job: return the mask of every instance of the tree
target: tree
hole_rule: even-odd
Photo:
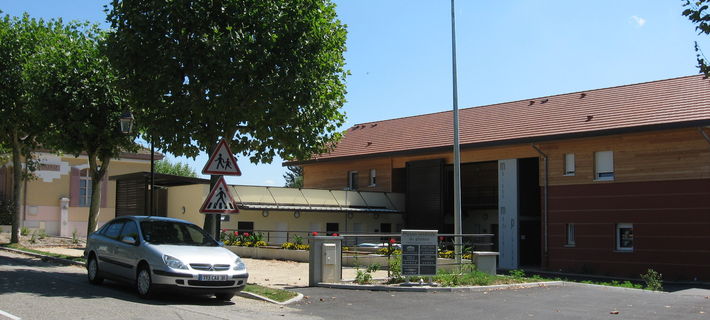
[[[303,168],[300,166],[287,166],[287,171],[283,176],[285,180],[285,186],[291,188],[303,188]]]
[[[97,26],[86,23],[74,23],[64,24],[59,20],[52,23],[53,32],[38,43],[37,51],[24,69],[29,84],[30,104],[43,114],[45,133],[42,137],[43,144],[50,149],[78,156],[85,153],[88,159],[92,188],[88,220],[87,234],[95,231],[99,214],[101,194],[101,181],[106,175],[111,159],[117,157],[120,151],[135,151],[134,135],[121,133],[120,128],[120,116],[129,110],[124,93],[116,88],[117,77],[106,56],[104,44],[105,35]]]
[[[48,36],[51,32],[50,25],[41,20],[32,19],[25,13],[21,18],[5,15],[0,21],[0,141],[0,145],[10,150],[13,173],[13,199],[9,201],[9,210],[12,216],[11,242],[16,244],[19,240],[19,232],[21,220],[20,210],[17,204],[21,203],[21,189],[22,183],[34,169],[34,163],[31,151],[36,147],[37,141],[36,137],[43,128],[37,120],[44,115],[32,112],[37,109],[31,107],[27,99],[27,81],[24,76],[24,68],[32,57],[36,49],[39,40]]]
[[[710,14],[707,12],[710,4],[710,0],[697,0],[693,1],[687,0],[683,6],[687,8],[681,13],[691,21],[696,24],[696,29],[699,35],[705,34],[706,35],[710,34]],[[710,67],[696,40],[695,44],[695,48],[698,67],[705,76],[706,78],[710,77]]]
[[[123,76],[122,85],[128,89],[138,123],[157,146],[178,156],[196,156],[200,151],[211,152],[221,137],[227,139],[233,152],[248,156],[253,163],[270,163],[277,154],[286,159],[307,159],[313,154],[324,153],[341,134],[335,130],[344,122],[344,115],[340,110],[344,102],[345,84],[344,56],[346,29],[337,18],[334,4],[329,0],[226,0],[222,1],[112,0],[107,19],[113,31],[109,37],[109,57]],[[205,228],[212,232],[209,227],[211,215],[206,215]]]
[[[160,160],[155,162],[155,172],[165,174],[167,174],[188,177],[197,177],[196,172],[186,164],[178,162],[179,163],[172,163],[167,160]]]

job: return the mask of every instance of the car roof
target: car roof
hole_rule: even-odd
[[[180,219],[172,218],[157,216],[119,216],[121,217],[117,217],[113,220],[118,219],[129,219],[134,220],[138,222],[147,221],[162,221],[177,222],[182,223],[193,224],[194,223],[184,220]]]

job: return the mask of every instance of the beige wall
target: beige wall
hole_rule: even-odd
[[[399,214],[384,214],[375,215],[371,213],[353,213],[350,219],[346,213],[336,212],[315,212],[303,211],[297,219],[292,211],[285,211],[269,210],[268,216],[264,217],[261,210],[243,210],[236,214],[230,215],[230,221],[221,223],[223,229],[237,229],[238,221],[249,221],[254,223],[254,230],[284,230],[279,228],[285,225],[285,229],[291,231],[312,231],[325,232],[327,223],[339,223],[340,232],[354,232],[357,224],[363,232],[373,232],[380,229],[380,223],[391,223],[393,231],[403,224],[403,216]],[[191,185],[187,186],[170,187],[168,191],[168,217],[183,219],[202,226],[204,221],[204,215],[198,212],[208,192],[208,185]],[[185,207],[185,213],[183,213],[182,207]]]

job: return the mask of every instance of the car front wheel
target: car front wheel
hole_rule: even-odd
[[[136,280],[136,287],[138,294],[141,298],[150,298],[153,293],[153,288],[152,281],[149,268],[146,266],[141,266],[138,273]]]

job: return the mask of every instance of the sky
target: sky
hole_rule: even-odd
[[[553,0],[539,1],[489,1],[457,0],[455,9],[457,50],[458,98],[460,108],[472,107],[600,88],[658,80],[697,74],[694,41],[705,47],[706,37],[698,36],[693,24],[681,14],[683,1],[651,0],[608,0],[586,1]],[[451,54],[451,3],[447,0],[335,0],[339,19],[347,25],[348,35],[345,67],[352,73],[347,79],[347,101],[343,108],[348,118],[341,131],[361,123],[450,110],[453,106]],[[108,28],[103,10],[106,0],[0,0],[0,8],[5,14],[20,15],[26,11],[33,17],[87,20]],[[243,176],[226,178],[229,184],[283,186],[285,169],[278,158],[271,164],[254,165],[244,158],[237,158]],[[175,158],[168,154],[168,160],[188,163],[199,174],[208,157],[205,153],[195,159]]]

